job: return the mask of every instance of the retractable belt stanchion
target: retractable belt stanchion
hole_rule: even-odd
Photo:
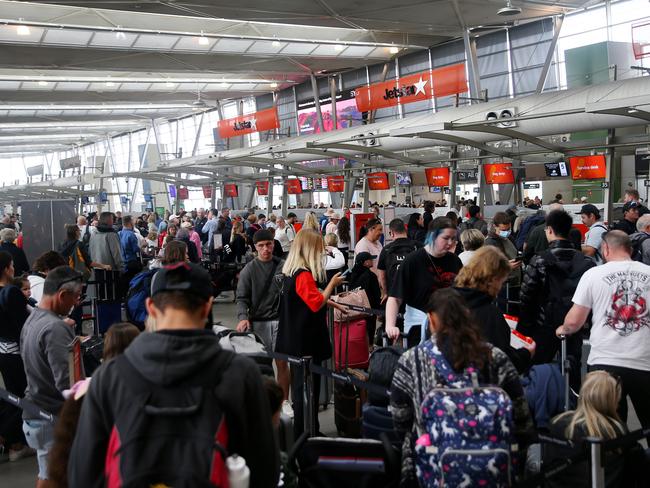
[[[313,417],[314,409],[314,400],[315,402],[314,394],[313,381],[310,368],[312,361],[312,357],[308,356],[302,358],[303,378],[303,411],[304,431],[309,433],[309,436],[312,437],[316,435],[315,420]]]
[[[600,439],[592,438],[588,438],[587,440],[590,444],[590,454],[591,464],[590,468],[591,472],[591,484],[592,488],[604,488],[605,484],[605,472],[603,462],[603,451]]]
[[[561,373],[564,378],[564,412],[568,411],[570,407],[570,384],[568,378],[568,373],[570,369],[570,363],[567,354],[567,339],[565,335],[560,335],[561,345]]]

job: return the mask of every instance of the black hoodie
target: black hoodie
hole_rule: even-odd
[[[531,365],[531,354],[525,349],[515,349],[510,344],[510,338],[511,334],[510,329],[502,313],[494,303],[494,298],[483,292],[475,289],[463,288],[455,288],[465,299],[477,322],[481,328],[485,340],[504,352],[512,362],[519,373],[521,374],[527,371]]]
[[[244,457],[251,473],[250,487],[276,487],[279,477],[279,455],[275,440],[268,401],[259,370],[253,361],[237,354],[230,362],[230,352],[221,350],[216,336],[212,331],[194,330],[175,330],[140,334],[126,350],[125,357],[143,376],[156,385],[164,387],[179,385],[214,385],[214,371],[225,368],[216,390],[220,405],[224,411],[229,435],[228,451]],[[102,365],[92,377],[91,385],[84,401],[77,431],[71,451],[68,469],[69,486],[84,488],[105,486],[104,469],[108,442],[114,423],[114,414],[119,408],[131,403],[128,379],[120,377],[113,360]]]

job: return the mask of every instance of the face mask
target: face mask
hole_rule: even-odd
[[[498,233],[499,236],[503,238],[507,238],[510,236],[511,232],[510,230],[500,230]]]

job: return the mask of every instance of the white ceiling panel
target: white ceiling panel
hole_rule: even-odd
[[[248,49],[247,53],[272,54],[277,54],[281,49],[287,45],[287,43],[276,41],[257,41]]]
[[[345,57],[362,57],[366,56],[376,49],[371,46],[349,46],[343,51],[339,53],[340,56]],[[389,55],[389,51],[385,48],[383,49],[386,50],[387,56]]]
[[[20,82],[16,81],[0,81],[0,90],[18,90],[20,86]]]
[[[116,81],[110,86],[105,83],[91,83],[87,90],[97,92],[114,92],[118,90],[120,83]]]
[[[214,45],[213,52],[242,52],[249,48],[254,42],[250,40],[228,39],[222,39]]]
[[[341,54],[346,47],[341,48],[331,44],[324,44],[319,46],[310,54],[317,56],[337,56]]]
[[[28,117],[32,117],[36,115],[36,111],[26,111],[13,110],[9,111],[8,116],[15,116],[17,117],[21,116]]]
[[[134,34],[119,32],[96,32],[90,43],[90,46],[103,47],[116,47],[121,48],[130,47],[134,42],[138,36],[138,34]]]
[[[215,45],[217,40],[213,38],[203,38],[207,39],[207,43],[200,43],[199,37],[181,37],[178,43],[174,47],[174,51],[178,50],[181,51],[202,51],[206,52],[211,50]]]
[[[20,90],[48,91],[52,91],[54,89],[55,83],[51,82],[46,82],[46,84],[42,85],[37,82],[32,82],[26,81],[22,83]]]
[[[158,84],[142,83],[122,83],[120,87],[120,91],[146,91],[150,89],[152,85],[156,85]]]
[[[55,90],[58,91],[85,91],[88,87],[89,83],[85,82],[57,82]]]
[[[28,34],[24,35],[18,35],[19,27],[25,27],[23,26],[13,26],[5,25],[0,27],[0,41],[22,43],[34,43],[39,42],[44,32],[44,28],[32,27],[28,27]]]
[[[390,54],[388,50],[384,47],[378,47],[368,54],[368,57],[379,58],[386,58],[390,56]]]
[[[217,83],[209,83],[205,85],[203,89],[206,91],[225,91],[229,89],[233,85],[226,83],[227,84]]]
[[[157,35],[141,34],[137,40],[134,45],[134,48],[147,49],[169,49],[179,40],[178,36]]]
[[[75,30],[53,29],[51,28],[46,31],[43,43],[50,44],[76,45],[85,46],[92,36],[92,31]]]
[[[307,55],[311,53],[314,49],[318,47],[316,44],[302,43],[289,43],[281,52],[281,54],[298,55]]]
[[[181,91],[193,91],[202,90],[206,83],[179,83],[176,90]],[[164,88],[166,84],[153,84],[157,89]]]

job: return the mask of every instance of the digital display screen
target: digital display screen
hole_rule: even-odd
[[[300,180],[302,191],[313,191],[328,190],[328,185],[327,178],[315,177],[301,177],[297,178]]]
[[[340,129],[361,125],[362,123],[362,114],[358,111],[354,97],[353,90],[346,90],[336,95],[337,100],[336,102],[337,128]],[[322,131],[318,123],[318,117],[315,105],[313,99],[308,99],[298,103],[298,125],[300,135],[321,133]],[[325,131],[330,131],[334,129],[331,98],[329,97],[320,97],[320,105]]]
[[[396,180],[398,185],[411,185],[412,181],[411,174],[407,172],[397,172],[396,175]]]
[[[544,163],[546,174],[549,177],[568,177],[569,175],[567,164],[564,160],[559,162],[549,163]]]

